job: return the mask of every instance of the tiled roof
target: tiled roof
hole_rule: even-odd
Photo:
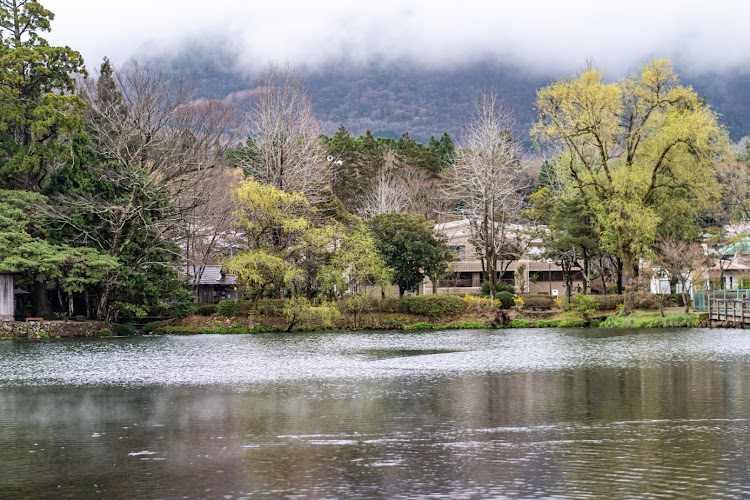
[[[236,285],[236,276],[232,274],[221,273],[222,266],[218,265],[206,265],[201,276],[199,285]],[[191,277],[196,275],[200,272],[200,268],[193,266],[187,266],[187,272]]]

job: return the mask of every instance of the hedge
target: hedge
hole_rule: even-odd
[[[529,294],[521,296],[523,303],[523,309],[553,309],[557,307],[557,303],[552,295],[540,294]]]
[[[194,308],[194,314],[201,316],[210,316],[216,314],[218,310],[218,306],[215,304],[203,304]]]
[[[461,297],[453,295],[434,295],[411,296],[405,297],[400,300],[405,310],[403,312],[435,318],[440,317],[457,315],[466,311],[467,304]]]

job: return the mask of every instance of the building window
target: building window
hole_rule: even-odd
[[[458,254],[458,261],[465,261],[465,248],[464,244],[459,246],[451,246],[450,249],[454,252]]]

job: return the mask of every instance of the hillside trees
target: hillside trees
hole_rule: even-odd
[[[619,256],[623,265],[626,311],[633,311],[638,258],[654,241],[659,226],[672,222],[670,218],[694,219],[716,191],[713,162],[726,146],[726,135],[717,123],[716,116],[691,88],[680,85],[672,67],[665,60],[653,60],[642,68],[641,72],[615,83],[605,83],[601,72],[591,67],[585,68],[580,75],[556,82],[538,91],[539,121],[533,132],[543,141],[561,145],[567,153],[566,167],[572,179],[576,195],[583,200],[594,218],[604,245]]]
[[[475,115],[466,128],[454,163],[444,174],[448,194],[458,202],[459,214],[470,219],[472,234],[482,265],[485,281],[489,283],[491,293],[494,298],[499,267],[503,261],[507,264],[518,258],[520,233],[510,227],[516,222],[523,204],[522,189],[529,183],[525,173],[527,167],[520,159],[519,144],[511,134],[511,118],[509,110],[502,105],[494,92],[484,91],[475,102]]]

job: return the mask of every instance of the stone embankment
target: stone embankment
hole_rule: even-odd
[[[70,321],[56,321],[22,322],[12,321],[14,322],[0,322],[0,338],[20,340],[27,340],[55,338],[94,337],[99,335],[106,327],[105,322],[93,321],[80,322]]]

